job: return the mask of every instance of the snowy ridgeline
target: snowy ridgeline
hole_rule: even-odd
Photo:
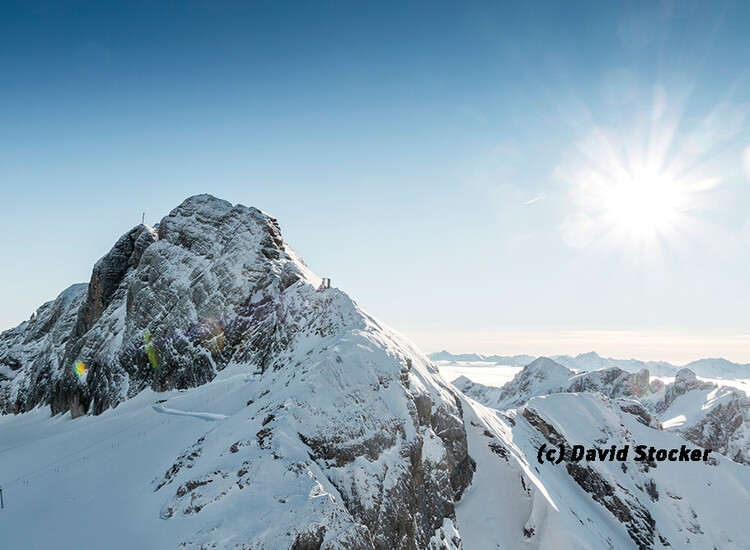
[[[33,319],[0,335],[0,405],[7,414],[0,417],[0,479],[6,508],[0,511],[2,548],[370,549],[613,548],[750,548],[743,520],[750,516],[750,468],[715,453],[709,462],[591,462],[538,464],[537,451],[543,445],[618,447],[641,444],[663,449],[699,444],[699,433],[738,442],[723,426],[734,410],[745,410],[741,398],[681,372],[676,382],[660,386],[647,376],[607,370],[580,376],[548,359],[495,376],[496,388],[460,378],[453,387],[412,343],[368,315],[338,288],[319,289],[320,281],[281,239],[276,221],[261,212],[206,196],[189,198],[153,229],[141,226],[126,234],[95,267],[89,285],[76,285],[39,310]],[[708,425],[700,419],[720,410]]]

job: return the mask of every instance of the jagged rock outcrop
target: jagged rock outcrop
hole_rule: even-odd
[[[631,373],[637,373],[645,369],[655,376],[674,376],[679,369],[670,363],[663,361],[642,361],[634,359],[618,359],[610,357],[606,358],[602,357],[595,352],[589,352],[580,354],[574,357],[567,355],[553,356],[552,359],[566,367],[579,371],[594,371],[614,367],[618,368]]]
[[[638,549],[682,548],[691,546],[742,549],[750,542],[750,538],[735,528],[738,518],[750,511],[746,495],[750,470],[719,456],[707,462],[635,461],[635,448],[639,445],[661,449],[677,448],[688,443],[677,435],[660,430],[658,420],[635,399],[611,399],[600,393],[558,393],[533,398],[516,410],[500,414],[472,400],[466,400],[464,404],[470,452],[477,462],[476,482],[467,491],[458,511],[461,526],[474,525],[477,530],[465,529],[462,535],[467,548],[533,548],[551,550],[558,548],[597,549],[603,548]],[[567,456],[560,463],[538,458],[540,449],[558,449],[563,445]],[[574,460],[570,454],[575,444],[595,451],[597,458]],[[627,447],[627,460],[600,458],[600,452],[609,452],[613,447],[620,452]],[[497,494],[498,486],[503,486],[502,495]]]
[[[158,235],[155,229],[142,224],[134,228],[120,238],[110,252],[97,262],[94,266],[85,301],[78,313],[77,323],[72,337],[77,339],[85,335],[99,319],[111,302],[120,285],[128,272],[138,267],[141,258],[146,249],[158,239]]]
[[[625,371],[617,367],[610,367],[574,376],[564,385],[564,391],[573,392],[600,392],[611,398],[624,397],[643,397],[654,391],[658,391],[658,384],[652,387],[648,369],[642,369],[636,373]]]
[[[41,403],[50,403],[55,398],[61,372],[62,355],[59,351],[70,344],[70,338],[76,325],[79,310],[86,299],[87,285],[77,284],[68,288],[55,299],[42,305],[29,320],[14,328],[0,334],[0,413],[22,413]],[[72,376],[72,364],[68,376]]]
[[[675,376],[674,383],[668,384],[664,389],[664,394],[659,400],[654,403],[653,407],[656,412],[660,414],[665,412],[675,401],[679,397],[691,391],[710,390],[718,387],[713,383],[700,380],[697,378],[694,372],[687,368],[682,368]]]
[[[680,370],[675,378],[675,382],[666,386],[663,396],[652,406],[653,410],[663,419],[670,430],[681,434],[688,440],[705,448],[712,449],[738,462],[750,465],[750,400],[744,392],[735,388],[716,384],[698,379],[692,370],[685,368]]]
[[[53,414],[71,410],[73,417],[90,411],[97,414],[150,386],[158,391],[191,387],[207,382],[233,358],[258,361],[261,369],[267,368],[280,344],[275,315],[275,301],[292,283],[303,278],[312,284],[314,278],[301,260],[283,244],[276,220],[259,211],[204,195],[188,199],[162,220],[155,229],[141,224],[124,235],[95,266],[84,296],[79,284],[66,291],[54,302],[57,314],[49,320],[41,309],[35,318],[0,336],[0,365],[15,366],[13,379],[2,384],[2,410],[22,413],[40,404],[50,404]],[[87,375],[83,381],[73,374],[73,365],[77,360],[86,365]],[[47,343],[47,333],[57,334],[54,346]]]
[[[697,543],[702,540],[710,540],[712,536],[705,523],[705,518],[711,515],[711,507],[704,507],[704,514],[696,513],[696,504],[689,494],[700,494],[704,489],[698,484],[681,483],[679,491],[674,484],[679,483],[687,470],[703,477],[715,474],[708,463],[681,463],[680,468],[668,467],[666,463],[646,460],[635,461],[635,446],[644,444],[663,449],[678,445],[673,436],[649,428],[659,427],[658,421],[637,401],[622,399],[611,399],[601,394],[557,394],[544,399],[533,398],[519,410],[520,415],[537,434],[533,436],[554,446],[562,445],[569,450],[581,441],[582,434],[586,433],[587,448],[606,450],[611,448],[622,449],[628,445],[629,459],[621,462],[617,460],[567,460],[560,465],[577,486],[595,502],[607,511],[619,526],[624,528],[633,545],[640,550]],[[740,491],[733,491],[728,498],[741,499]],[[721,492],[714,490],[711,497],[720,498]],[[662,499],[669,501],[665,506],[658,506]],[[628,547],[622,543],[613,547]],[[555,473],[558,477],[562,472],[558,469]]]
[[[475,383],[462,375],[452,383],[465,394],[488,406],[499,409],[517,408],[534,396],[565,392],[598,392],[612,398],[625,397],[635,397],[640,398],[661,391],[662,385],[659,380],[651,381],[648,370],[644,369],[637,373],[631,373],[616,367],[609,367],[589,372],[578,374],[550,359],[541,357],[525,367],[510,382],[499,388]]]
[[[687,439],[705,448],[714,450],[740,463],[750,465],[750,401],[744,392],[731,388],[722,388],[716,396],[721,402],[709,404],[708,409],[698,421],[674,429]]]
[[[164,547],[188,549],[227,548],[324,550],[524,548],[748,548],[750,539],[737,525],[750,513],[748,469],[719,455],[704,464],[586,459],[555,464],[537,459],[541,445],[582,445],[603,450],[643,444],[666,449],[686,444],[684,437],[729,454],[744,452],[747,400],[742,394],[701,382],[687,370],[665,389],[649,379],[647,369],[632,374],[614,366],[578,375],[546,357],[531,362],[504,388],[483,388],[463,378],[458,383],[465,392],[498,408],[488,408],[455,391],[411,343],[361,310],[347,295],[335,288],[317,289],[320,281],[282,240],[277,221],[261,212],[204,195],[188,199],[153,228],[139,226],[128,232],[95,266],[89,284],[73,286],[23,324],[0,335],[0,406],[5,413],[19,413],[40,405],[81,418],[67,425],[84,468],[52,477],[49,464],[33,457],[23,494],[48,495],[65,505],[77,496],[86,516],[96,511],[97,537],[89,547],[108,547],[110,527],[121,523],[119,512],[139,507],[137,524],[146,523]],[[62,422],[35,412],[20,419],[8,440],[19,440],[28,423],[38,422],[27,444],[4,449],[0,461],[15,468],[39,449],[56,456],[60,439],[43,437]],[[16,534],[9,515],[0,515],[0,527],[10,534],[12,547],[29,546],[34,525]],[[130,547],[149,547],[130,530],[120,532]],[[15,500],[28,511],[38,507],[39,497]],[[104,500],[120,502],[116,511],[100,510]],[[110,494],[108,472],[122,482]],[[28,474],[22,471],[9,486],[17,489]],[[657,406],[669,420],[662,425],[653,412]],[[149,459],[133,469],[147,450]]]

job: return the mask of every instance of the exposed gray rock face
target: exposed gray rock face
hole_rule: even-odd
[[[700,390],[708,390],[718,387],[710,382],[702,381],[697,378],[694,372],[687,368],[683,368],[676,374],[674,383],[670,384],[665,387],[663,397],[654,404],[653,408],[658,413],[663,413],[674,403],[677,398],[691,391]]]
[[[665,420],[675,417],[686,419],[682,422],[674,423],[670,429],[683,435],[686,439],[705,448],[711,449],[741,463],[750,464],[750,400],[744,392],[735,388],[717,385],[711,382],[699,380],[691,369],[685,368],[680,370],[675,378],[675,382],[666,386],[663,397],[654,404],[653,410]]]
[[[722,388],[724,393],[720,397],[723,402],[711,407],[700,420],[690,426],[682,427],[675,429],[688,440],[708,449],[712,449],[728,457],[737,462],[750,465],[750,400],[743,392],[730,388]]]
[[[123,280],[129,271],[137,268],[145,249],[156,241],[158,237],[155,230],[144,225],[139,225],[120,238],[110,252],[97,262],[94,266],[87,294],[86,299],[79,312],[74,337],[79,338],[84,335],[96,322],[109,305]]]
[[[110,252],[95,264],[85,295],[78,284],[61,295],[54,303],[54,312],[46,315],[45,304],[34,319],[0,335],[0,363],[17,372],[2,385],[2,410],[22,413],[40,404],[50,404],[53,414],[70,410],[75,417],[88,411],[97,414],[149,386],[158,391],[196,386],[212,379],[238,351],[247,361],[257,360],[262,370],[268,366],[281,343],[277,336],[274,300],[295,281],[311,275],[304,264],[284,246],[276,220],[259,211],[204,195],[188,199],[160,222],[158,231],[141,224],[121,237]],[[80,359],[89,369],[84,383],[74,375],[72,366]],[[46,334],[51,331],[56,336],[50,341]]]
[[[624,397],[640,397],[648,395],[652,390],[650,383],[650,375],[648,369],[642,369],[637,373],[632,373],[616,367],[611,367],[585,373],[572,377],[564,386],[564,390],[570,392],[600,392],[611,398]]]
[[[460,401],[421,352],[397,334],[362,312],[350,298],[336,289],[316,290],[320,281],[283,241],[276,220],[258,210],[203,195],[187,199],[154,228],[141,225],[126,233],[95,266],[89,285],[76,285],[40,308],[33,319],[0,335],[0,406],[5,413],[17,413],[48,404],[53,414],[69,411],[74,416],[105,411],[149,387],[157,391],[203,385],[229,367],[255,379],[245,411],[235,415],[194,443],[154,485],[165,500],[163,519],[211,513],[213,504],[229,497],[250,507],[283,484],[291,495],[305,495],[300,501],[281,499],[269,507],[269,517],[248,517],[238,514],[191,536],[186,534],[184,548],[205,548],[224,543],[229,532],[233,547],[272,548],[280,547],[370,549],[461,548],[460,536],[452,536],[456,502],[472,479],[474,462],[468,454]],[[73,365],[86,365],[86,373],[78,377]]]
[[[77,314],[86,298],[87,284],[77,284],[68,288],[55,299],[42,305],[29,320],[12,329],[0,334],[0,410],[3,414],[25,412],[40,403],[51,403],[56,395],[61,369],[61,359],[60,350],[67,346],[77,321]]]
[[[608,516],[625,529],[631,544],[609,542],[615,548],[627,548],[650,549],[698,542],[705,536],[706,520],[691,509],[694,503],[676,492],[688,489],[679,486],[679,480],[687,469],[698,475],[711,475],[704,469],[712,467],[704,464],[684,464],[683,470],[666,468],[662,463],[635,460],[624,461],[594,460],[568,461],[559,465],[538,466],[539,475],[559,475],[563,470],[574,484],[604,510],[596,529],[606,524]],[[674,441],[674,436],[646,428],[658,428],[659,422],[637,401],[626,399],[611,399],[601,394],[557,394],[543,399],[533,398],[520,409],[515,431],[523,429],[524,420],[536,433],[531,436],[555,447],[563,445],[570,450],[584,431],[590,433],[586,439],[600,449],[629,447],[629,452],[633,453],[636,446],[649,440]],[[570,433],[576,433],[576,439],[571,439]]]

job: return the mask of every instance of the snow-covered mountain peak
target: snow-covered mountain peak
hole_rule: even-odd
[[[476,384],[466,377],[461,377],[452,383],[461,391],[482,403],[501,410],[520,406],[533,396],[544,395],[556,390],[570,378],[575,373],[547,357],[540,357],[526,366],[509,382],[500,388],[484,386],[480,384]]]
[[[691,542],[706,547],[746,547],[747,536],[729,531],[747,513],[745,469],[720,457],[709,465],[691,465],[686,477],[702,481],[682,488],[685,470],[666,463],[657,467],[608,461],[563,464],[533,463],[542,445],[634,446],[642,441],[659,448],[683,445],[685,440],[666,432],[652,411],[668,408],[670,430],[683,417],[681,435],[740,460],[747,455],[748,400],[744,394],[697,380],[692,371],[681,372],[674,384],[654,390],[643,362],[626,362],[634,374],[591,352],[575,359],[599,370],[577,374],[550,358],[435,354],[443,360],[527,365],[503,388],[483,387],[462,376],[455,385],[493,410],[459,394],[441,378],[433,364],[409,341],[366,313],[341,289],[324,287],[282,238],[277,221],[264,212],[202,194],[186,200],[152,228],[142,224],[130,230],[95,264],[89,284],[75,285],[39,308],[30,320],[0,335],[0,409],[5,413],[30,413],[0,420],[5,441],[0,456],[0,472],[14,472],[0,481],[14,506],[0,514],[0,529],[8,547],[51,547],[71,523],[62,508],[76,501],[75,518],[86,517],[91,529],[65,547],[110,548],[114,531],[123,547],[393,550],[454,550],[482,548],[680,548]],[[725,511],[709,504],[718,495],[728,503]],[[38,509],[42,501],[56,512],[42,517]],[[131,529],[118,531],[124,510]],[[39,405],[50,405],[52,418]]]
[[[276,219],[258,209],[239,204],[235,205],[207,194],[190,197],[169,213],[159,224],[159,239],[184,248],[195,254],[210,260],[222,259],[226,261],[231,254],[238,254],[245,265],[254,263],[265,264],[267,259],[282,264],[283,268],[312,283],[320,282],[318,278],[313,275],[298,256],[284,243],[279,225]]]
[[[0,335],[0,411],[23,412],[41,404],[49,404],[54,414],[71,410],[74,417],[89,412],[98,413],[127,399],[149,386],[157,390],[195,386],[209,381],[231,361],[256,361],[265,369],[282,345],[279,315],[286,291],[296,283],[316,288],[320,281],[283,241],[277,220],[257,209],[233,204],[209,195],[197,195],[184,201],[153,228],[141,223],[119,238],[111,250],[95,263],[88,286],[74,285],[45,310],[51,311]],[[87,376],[79,376],[73,365],[81,365]]]
[[[523,370],[528,375],[533,373],[542,375],[546,377],[554,375],[570,375],[570,370],[551,359],[544,357],[540,357],[527,365]]]
[[[320,280],[284,242],[276,219],[256,209],[230,203],[208,195],[194,196],[181,203],[153,229],[142,224],[127,232],[95,266],[89,284],[73,287],[42,308],[34,319],[0,335],[0,409],[15,414],[48,404],[53,414],[70,412],[72,417],[103,413],[120,406],[127,407],[153,390],[174,397],[174,388],[226,399],[222,413],[181,411],[166,398],[156,401],[150,414],[184,415],[219,424],[200,433],[175,455],[159,456],[149,492],[161,501],[160,518],[193,526],[177,530],[184,548],[225,546],[263,548],[333,548],[461,548],[455,524],[455,503],[472,479],[473,461],[468,455],[460,401],[427,358],[409,341],[362,311],[341,289],[319,287]],[[266,514],[249,519],[245,511],[263,501]],[[233,395],[222,395],[228,386],[236,390]]]
[[[682,368],[676,373],[675,378],[675,383],[678,384],[688,385],[692,383],[697,381],[697,377],[695,373],[691,369],[687,368]]]

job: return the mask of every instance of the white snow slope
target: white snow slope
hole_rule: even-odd
[[[642,444],[662,448],[678,448],[687,442],[677,436],[645,425],[631,411],[635,401],[611,400],[599,394],[557,394],[532,399],[511,419],[466,397],[464,407],[469,434],[469,450],[477,462],[476,478],[456,510],[465,548],[552,549],[708,548],[727,549],[750,549],[750,534],[743,526],[750,514],[750,469],[720,456],[713,462],[660,462],[654,467],[631,460],[627,461],[538,464],[536,458],[539,445],[555,440],[601,447]]]
[[[0,417],[0,478],[6,507],[0,513],[3,548],[23,549],[48,548],[175,548],[182,543],[186,548],[289,548],[301,537],[300,526],[325,529],[321,539],[328,548],[350,548],[364,528],[343,503],[360,502],[359,514],[378,513],[380,506],[391,505],[407,474],[403,461],[418,442],[423,471],[444,475],[435,465],[445,461],[445,443],[428,424],[419,423],[417,410],[409,410],[403,394],[431,396],[435,403],[454,403],[453,396],[419,352],[360,311],[344,294],[334,289],[321,293],[299,282],[298,299],[326,302],[330,314],[347,318],[341,333],[301,338],[286,361],[292,367],[257,375],[253,365],[232,364],[211,382],[195,389],[158,393],[148,390],[102,414],[71,419],[70,412],[50,418],[49,408]],[[451,519],[446,517],[445,530],[439,528],[434,548],[454,548],[461,544],[444,535],[453,531]],[[452,495],[451,479],[436,476],[437,490]],[[327,457],[325,437],[340,444]],[[323,449],[313,458],[312,447]]]

